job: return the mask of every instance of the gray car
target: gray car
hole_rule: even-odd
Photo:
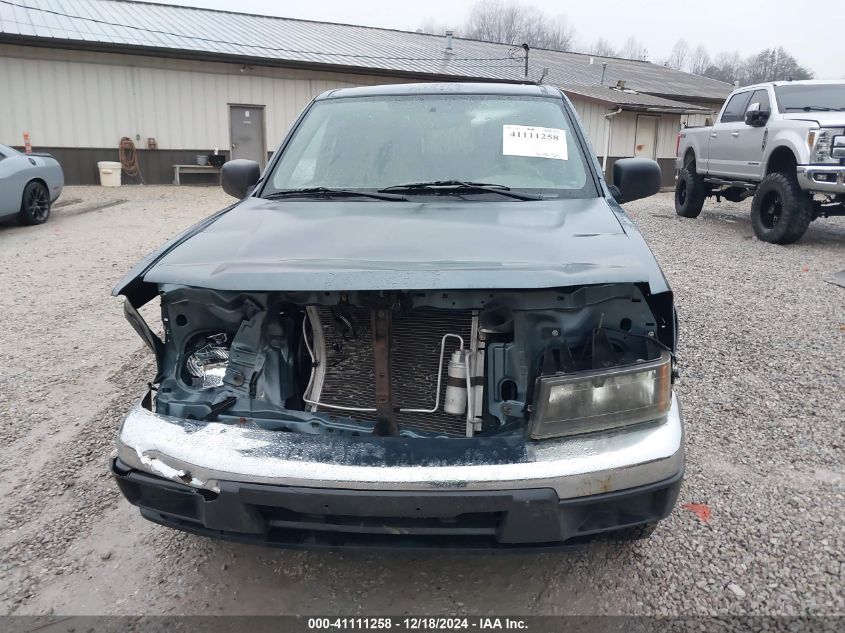
[[[27,225],[42,224],[48,220],[52,203],[61,195],[64,182],[63,172],[60,164],[51,155],[42,153],[24,154],[6,145],[0,145],[0,220],[15,218],[21,224]]]
[[[674,507],[684,469],[682,414],[673,387],[677,326],[671,289],[644,240],[619,203],[652,195],[661,187],[658,164],[638,157],[615,162],[613,185],[606,183],[569,100],[555,87],[484,84],[408,85],[333,90],[312,101],[263,173],[254,161],[234,160],[223,165],[223,188],[240,201],[203,221],[145,259],[114,290],[126,298],[125,315],[158,359],[150,388],[124,418],[111,468],[122,492],[151,521],[199,534],[290,547],[451,547],[477,549],[571,546],[606,532],[625,539],[644,537]],[[146,324],[137,309],[156,298],[161,304],[163,339]]]

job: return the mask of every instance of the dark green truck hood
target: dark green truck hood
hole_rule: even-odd
[[[612,200],[601,198],[536,201],[467,201],[450,198],[440,202],[394,202],[367,200],[272,200],[251,197],[198,224],[147,257],[115,287],[114,293],[128,295],[137,306],[143,294],[150,299],[151,284],[176,284],[222,290],[245,291],[544,288],[619,282],[646,282],[654,294],[668,289],[657,263],[635,226]]]

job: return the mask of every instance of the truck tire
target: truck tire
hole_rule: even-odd
[[[776,244],[791,244],[803,236],[813,218],[813,209],[812,198],[800,188],[795,176],[782,173],[773,173],[766,176],[758,187],[753,199],[751,217],[752,226],[757,238],[763,241]]]
[[[706,197],[705,192],[705,184],[701,176],[696,173],[693,165],[687,165],[680,171],[676,185],[675,196],[675,206],[676,212],[679,216],[689,218],[696,218],[700,214]]]

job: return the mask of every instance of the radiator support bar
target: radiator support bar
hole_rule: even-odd
[[[391,338],[392,310],[383,307],[372,311],[372,340],[375,381],[376,413],[376,423],[372,433],[381,436],[399,436],[399,428],[395,418],[395,414],[391,384]]]

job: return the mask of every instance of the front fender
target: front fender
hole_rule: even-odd
[[[779,150],[788,149],[792,153],[796,160],[797,164],[808,164],[810,161],[810,149],[807,143],[807,135],[810,129],[805,126],[796,126],[781,129],[776,131],[770,131],[763,155],[763,165],[767,167],[774,153]]]

